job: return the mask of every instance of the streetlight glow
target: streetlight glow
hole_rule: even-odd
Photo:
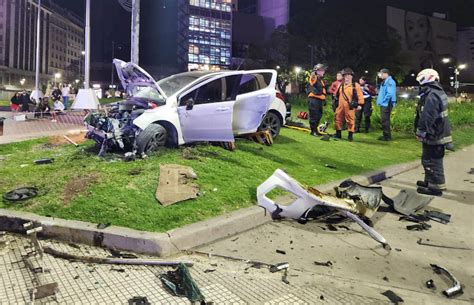
[[[294,71],[297,75],[298,74],[300,73],[302,68],[298,66],[297,65],[294,69]]]
[[[81,51],[81,53],[84,57],[85,54],[85,51]]]
[[[458,67],[458,69],[462,70],[467,68],[467,65],[465,64],[460,64]]]
[[[444,58],[443,57],[442,62],[446,64],[450,62],[451,61],[450,58]]]
[[[55,73],[54,77],[57,78],[61,78],[61,74],[59,73]]]
[[[367,70],[365,70],[365,74],[368,74],[369,71]]]
[[[276,69],[279,70],[280,68],[279,64],[278,66],[277,64]]]

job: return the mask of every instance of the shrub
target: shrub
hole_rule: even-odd
[[[413,132],[417,101],[416,99],[410,99],[398,101],[396,106],[392,112],[392,128],[394,131],[407,132]],[[449,104],[449,118],[452,128],[458,128],[464,126],[474,126],[474,103],[453,103],[455,102]],[[291,96],[288,101],[293,105],[295,109],[292,114],[295,118],[299,109],[307,109],[307,97],[302,95],[297,96]],[[376,105],[375,99],[373,99],[373,112],[371,118],[373,128],[380,128],[380,109]],[[328,96],[327,99],[327,105],[325,108],[323,119],[333,123],[334,120],[334,114],[331,108],[332,99]]]

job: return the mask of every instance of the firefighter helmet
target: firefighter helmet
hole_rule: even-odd
[[[439,81],[439,75],[437,71],[433,69],[425,69],[421,71],[420,71],[417,76],[416,79],[420,84],[420,85],[424,85],[424,84],[436,81]]]

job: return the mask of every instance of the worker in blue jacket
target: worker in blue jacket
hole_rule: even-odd
[[[381,122],[383,134],[378,140],[386,141],[390,141],[391,137],[390,118],[391,112],[396,103],[396,83],[390,75],[390,71],[385,68],[380,70],[379,75],[383,81],[380,87],[377,99],[377,104],[381,110]]]

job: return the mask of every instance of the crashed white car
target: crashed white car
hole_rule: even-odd
[[[275,70],[231,71],[206,72],[202,71],[186,72],[170,76],[157,82],[145,71],[135,64],[113,59],[118,75],[128,95],[126,100],[112,104],[106,113],[92,113],[85,120],[88,126],[87,138],[94,139],[101,147],[101,156],[109,149],[118,147],[127,151],[143,155],[165,146],[175,146],[199,141],[220,142],[231,142],[237,136],[253,133],[259,130],[268,129],[273,138],[277,137],[287,115],[287,110],[282,96],[275,89],[277,74]]]

